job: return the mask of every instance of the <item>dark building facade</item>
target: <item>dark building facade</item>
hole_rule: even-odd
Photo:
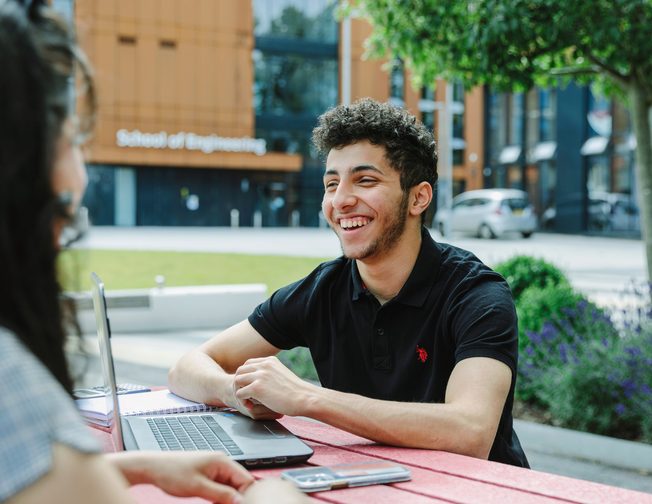
[[[493,93],[487,89],[486,111],[487,153],[484,180],[485,187],[510,187],[523,189],[528,192],[539,216],[541,229],[569,233],[590,233],[610,235],[639,236],[640,232],[634,157],[635,142],[628,113],[624,105],[619,101],[602,97],[590,88],[570,84],[566,86],[552,89],[533,89],[526,93]]]

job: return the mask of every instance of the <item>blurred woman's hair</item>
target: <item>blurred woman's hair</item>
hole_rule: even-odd
[[[53,190],[52,177],[57,143],[64,133],[63,126],[67,119],[82,115],[83,119],[74,122],[81,133],[89,133],[94,125],[95,95],[89,68],[76,42],[72,29],[42,1],[0,0],[0,318],[0,325],[12,330],[32,353],[36,355],[68,392],[72,391],[72,382],[64,354],[65,332],[63,325],[64,312],[60,300],[61,291],[56,270],[57,245],[54,234],[54,224],[69,218],[68,209]]]

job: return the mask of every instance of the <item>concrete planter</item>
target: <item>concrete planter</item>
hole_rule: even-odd
[[[176,287],[158,287],[150,289],[118,290],[106,292],[107,308],[112,331],[118,332],[168,331],[172,330],[221,329],[245,319],[257,305],[267,298],[267,287],[263,284],[244,284],[240,285],[219,285]],[[78,319],[83,333],[94,333],[96,329],[91,297],[90,293],[72,293],[77,305]]]

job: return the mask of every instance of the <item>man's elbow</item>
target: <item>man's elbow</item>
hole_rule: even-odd
[[[496,434],[496,429],[492,427],[481,425],[477,425],[468,429],[467,435],[465,437],[464,445],[461,451],[462,454],[481,459],[488,459]]]
[[[189,372],[193,367],[192,363],[193,359],[192,354],[196,351],[194,350],[187,353],[177,360],[168,371],[168,384],[171,391],[178,394],[182,392],[184,388],[183,385]]]

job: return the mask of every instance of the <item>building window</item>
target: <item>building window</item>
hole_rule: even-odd
[[[453,159],[453,165],[463,165],[465,156],[465,119],[464,121],[465,106],[464,101],[465,97],[463,84],[460,82],[454,82],[452,86],[453,93],[452,114],[452,137]]]
[[[259,37],[274,37],[304,39],[325,43],[338,43],[338,26],[335,20],[334,10],[337,4],[336,0],[311,0],[307,2],[303,0],[253,0],[254,24],[254,36]]]
[[[338,77],[338,68],[337,61],[309,58],[291,54],[277,55],[255,50],[254,55],[255,78],[254,87],[254,106],[256,114],[309,114],[315,116],[320,114],[337,103]]]
[[[522,93],[510,94],[509,107],[509,145],[522,145],[523,141],[523,121],[524,97]]]
[[[436,127],[435,108],[436,107],[435,100],[435,87],[424,86],[421,90],[421,98],[419,102],[419,109],[421,113],[421,121],[428,130],[434,131]]]
[[[552,89],[543,89],[539,91],[540,118],[539,131],[539,139],[543,142],[556,140],[556,90]]]
[[[390,78],[390,103],[400,106],[404,106],[405,88],[405,74],[403,61],[399,59],[394,59],[391,65]]]

